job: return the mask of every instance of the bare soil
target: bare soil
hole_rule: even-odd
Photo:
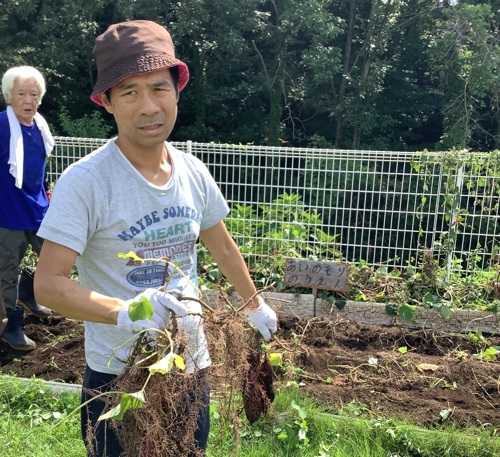
[[[37,343],[37,349],[28,353],[16,352],[12,350],[2,342],[0,342],[0,373],[29,378],[34,376],[47,380],[52,380],[71,383],[81,384],[84,367],[83,326],[81,322],[56,316],[43,320],[29,314],[25,322],[25,333]]]
[[[479,425],[490,424],[496,427],[500,426],[500,361],[484,362],[473,356],[481,350],[464,335],[450,335],[383,327],[368,327],[345,321],[333,322],[314,319],[308,322],[292,320],[282,321],[280,333],[273,343],[273,350],[283,352],[291,367],[301,367],[303,372],[295,370],[295,377],[305,391],[329,407],[338,408],[353,402],[354,408],[378,416],[403,418],[412,422],[426,425],[440,423],[440,411],[450,410],[451,415],[447,420],[459,425]],[[37,349],[27,354],[15,353],[0,345],[0,373],[26,377],[33,377],[81,384],[84,364],[83,345],[83,328],[82,323],[54,316],[44,322],[30,315],[27,319],[26,333],[38,343]],[[500,346],[500,338],[487,336],[489,346]],[[289,368],[277,376],[283,378],[293,370]],[[408,352],[402,354],[397,348],[407,347]]]

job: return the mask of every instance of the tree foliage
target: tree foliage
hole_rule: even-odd
[[[48,80],[48,93],[42,108],[57,134],[109,136],[105,123],[113,124],[106,113],[98,115],[88,97],[96,77],[92,53],[95,37],[111,23],[129,19],[150,19],[166,25],[173,34],[179,56],[187,62],[191,71],[191,82],[180,101],[180,114],[174,137],[178,139],[245,143],[331,146],[368,149],[442,149],[455,147],[491,150],[500,147],[500,79],[499,0],[309,0],[188,0],[177,2],[154,0],[3,0],[0,12],[0,72],[20,63],[39,67]]]

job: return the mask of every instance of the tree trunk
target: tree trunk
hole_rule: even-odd
[[[269,72],[267,65],[261,52],[254,41],[251,42],[259,58],[265,78],[265,83],[268,93],[269,111],[267,129],[266,127],[267,141],[268,145],[275,145],[279,144],[280,127],[282,107],[281,92],[281,79],[280,62],[278,57],[278,62],[276,66],[276,73],[272,78]]]
[[[347,78],[351,70],[351,66],[352,40],[354,24],[354,14],[356,6],[356,0],[350,0],[349,17],[344,53],[343,72],[340,84],[338,97],[335,111],[336,117],[335,148],[340,148],[341,144],[343,128],[344,102]]]
[[[374,25],[377,9],[377,0],[371,0],[369,15],[367,19],[367,29],[364,47],[362,68],[358,88],[358,92],[357,96],[359,100],[362,98],[365,92],[368,79],[372,56],[371,49],[371,45],[374,33]],[[358,121],[353,130],[352,149],[358,149],[360,145],[361,133],[361,127]]]
[[[361,97],[364,94],[366,85],[368,79],[371,62],[370,54],[369,53],[363,63],[360,82],[360,90],[358,95]],[[352,149],[357,149],[360,147],[361,135],[361,127],[358,123],[355,127],[353,133]]]
[[[283,107],[281,90],[280,77],[278,76],[277,80],[270,91],[269,98],[269,122],[267,132],[267,143],[270,145],[279,145],[279,142],[281,130],[281,116]]]

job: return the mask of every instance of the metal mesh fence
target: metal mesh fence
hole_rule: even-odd
[[[198,143],[188,141],[175,143],[176,147],[200,158],[208,167],[233,209],[227,223],[248,259],[281,255],[333,259],[341,256],[349,261],[402,268],[415,263],[423,249],[432,248],[435,254],[448,262],[449,267],[470,269],[474,263],[485,267],[500,248],[500,153],[481,154],[457,152],[433,153],[340,150]],[[103,144],[106,140],[57,137],[55,153],[48,166],[49,180],[54,181],[67,166]]]

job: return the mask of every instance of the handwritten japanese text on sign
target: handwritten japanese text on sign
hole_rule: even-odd
[[[291,259],[286,262],[284,282],[289,286],[302,287],[335,291],[347,291],[348,265],[344,263],[337,263],[321,261],[295,260]]]

